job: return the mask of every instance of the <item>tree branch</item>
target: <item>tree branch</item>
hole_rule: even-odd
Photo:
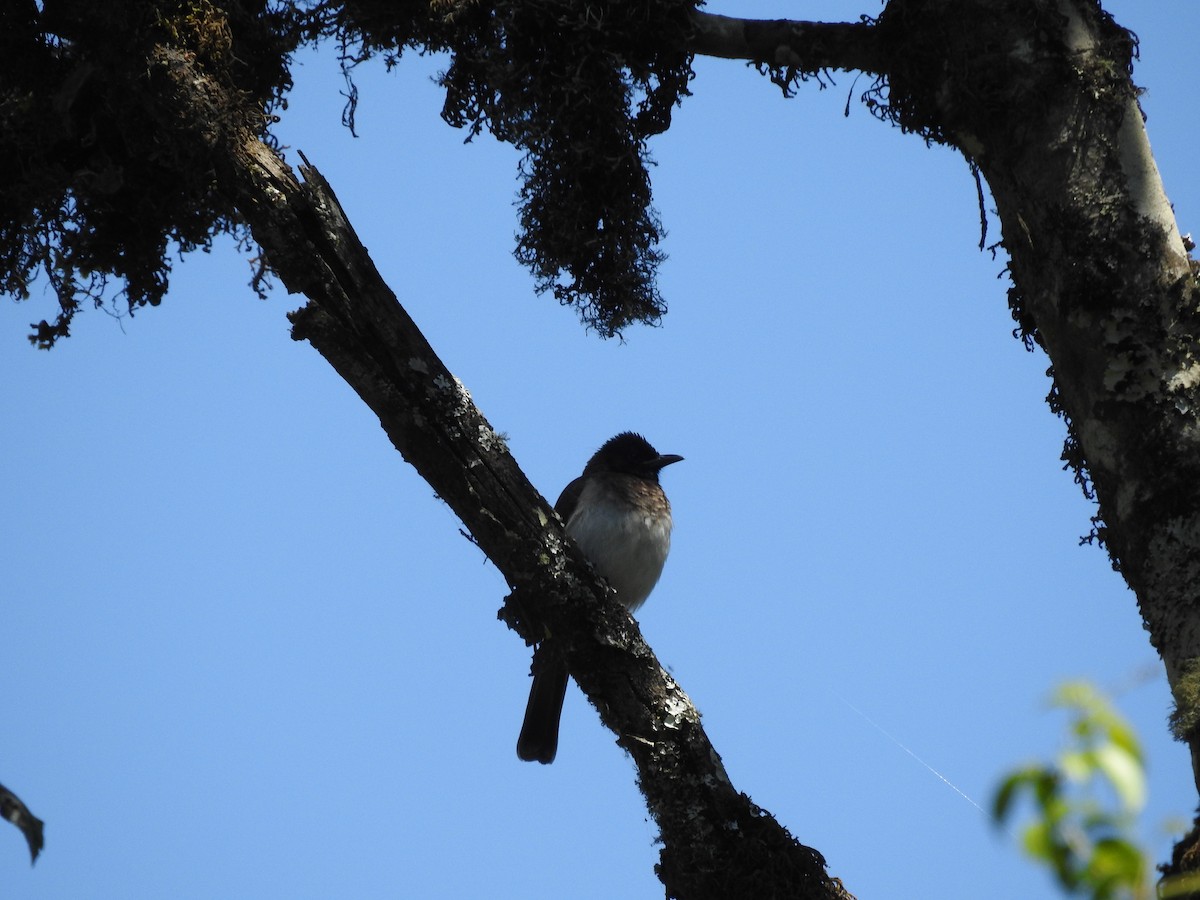
[[[885,66],[876,26],[872,23],[829,23],[787,20],[756,20],[728,17],[696,10],[691,14],[694,33],[691,48],[697,54],[721,58],[746,60],[776,67],[789,67],[808,73],[824,69],[857,70],[872,74],[883,74]]]
[[[303,292],[311,302],[291,315],[294,338],[308,340],[375,412],[392,443],[457,514],[512,588],[500,616],[529,642],[553,631],[572,675],[635,762],[639,783],[663,842],[658,873],[671,897],[707,899],[734,896],[783,896],[829,900],[849,898],[839,881],[828,876],[820,853],[797,842],[780,824],[732,786],[688,696],[660,665],[630,615],[612,599],[563,530],[561,522],[523,474],[459,381],[448,371],[382,279],[325,180],[307,162],[299,168],[304,182],[246,127],[219,136],[211,134],[221,190],[233,199],[279,278],[291,292]],[[182,53],[158,47],[150,67],[169,78],[183,121],[229,121],[213,115],[212,103],[228,112],[229,98]]]
[[[31,865],[35,862],[44,845],[43,832],[44,823],[30,812],[27,806],[14,794],[2,785],[0,785],[0,817],[16,826],[25,836],[31,855]]]
[[[952,16],[940,5],[910,0],[891,0],[880,21],[889,45],[906,48],[889,73],[887,115],[906,130],[959,148],[987,179],[1000,218],[1013,282],[1008,302],[1026,344],[1042,346],[1051,361],[1054,384],[1048,400],[1069,426],[1063,457],[1086,494],[1100,502],[1092,537],[1102,541],[1137,599],[1149,638],[1162,657],[1176,704],[1176,735],[1189,744],[1196,783],[1200,785],[1200,576],[1200,309],[1200,285],[1154,163],[1131,75],[1136,39],[1090,0],[1030,5],[1031,16],[990,0],[956,0]],[[1177,865],[1195,866],[1197,830],[1177,856]]]

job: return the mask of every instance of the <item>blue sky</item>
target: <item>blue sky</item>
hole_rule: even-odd
[[[1196,798],[1185,749],[1166,737],[1169,693],[1129,592],[1098,549],[1077,546],[1093,512],[1059,462],[1064,427],[1045,407],[1047,361],[1012,338],[1000,260],[980,251],[975,187],[963,159],[882,124],[846,97],[866,87],[848,77],[785,102],[767,81],[736,62],[698,60],[694,94],[653,146],[655,201],[668,231],[661,287],[671,306],[663,325],[604,343],[544,296],[512,258],[516,154],[485,136],[468,145],[438,118],[437,58],[360,69],[359,140],[338,125],[343,99],[334,53],[306,54],[279,134],[323,171],[403,304],[551,501],[607,436],[631,428],[687,460],[663,474],[677,519],[672,558],[639,619],[649,641],[695,702],[734,782],[824,856],[860,898],[1053,898],[1057,892],[975,806],[929,771],[913,753],[983,807],[1003,770],[1058,748],[1064,722],[1044,701],[1060,680],[1083,676],[1112,691],[1147,743],[1151,794],[1144,835],[1161,860],[1170,844],[1163,821],[1191,813]],[[569,694],[558,761],[550,768],[519,763],[513,750],[527,692],[528,649],[494,619],[506,587],[428,486],[397,456],[370,412],[310,347],[290,340],[285,314],[301,302],[278,289],[263,303],[247,290],[248,262],[225,244],[178,264],[165,304],[120,320],[90,310],[51,354],[29,349],[26,325],[52,313],[48,295],[0,307],[0,416],[8,423],[3,501],[4,747],[0,775],[47,822],[45,854],[32,870],[16,830],[0,830],[6,898],[414,897],[571,898],[659,897],[654,836],[627,760],[577,690]],[[1194,59],[1200,4],[1105,4],[1143,39],[1137,71],[1152,144],[1183,231],[1200,231],[1200,183],[1195,175]],[[718,13],[852,19],[879,7],[830,2],[712,7]]]

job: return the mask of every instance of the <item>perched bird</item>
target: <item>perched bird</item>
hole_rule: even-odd
[[[566,487],[554,506],[570,535],[598,574],[614,589],[617,599],[632,612],[642,605],[658,581],[669,551],[672,522],[670,504],[659,482],[660,470],[684,458],[674,454],[660,454],[640,435],[626,431],[608,440],[589,460],[581,475]],[[534,653],[532,685],[516,752],[522,760],[551,764],[556,755],[560,717],[568,680],[566,664],[543,642]]]

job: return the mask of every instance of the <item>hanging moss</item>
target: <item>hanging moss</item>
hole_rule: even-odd
[[[451,52],[451,64],[440,80],[447,92],[443,118],[474,136],[485,130],[525,152],[520,165],[520,229],[515,256],[533,272],[537,288],[576,308],[585,323],[606,337],[617,334],[630,323],[656,323],[667,309],[655,285],[663,229],[653,209],[646,140],[669,127],[673,107],[687,94],[692,56],[684,49],[692,3],[647,1],[578,3],[571,0],[520,0],[487,4],[461,0],[400,5],[370,0],[346,3],[342,39],[359,47],[347,57],[356,60],[381,52],[397,54],[407,47]]]
[[[0,5],[0,166],[21,176],[7,181],[0,196],[0,290],[22,300],[36,277],[45,275],[58,296],[59,315],[36,325],[32,341],[45,348],[67,333],[76,310],[89,303],[123,314],[161,302],[167,290],[173,254],[208,248],[220,233],[250,243],[230,197],[221,194],[210,149],[234,124],[273,144],[269,128],[289,86],[290,53],[301,43],[335,39],[347,67],[377,55],[390,64],[404,51],[449,51],[444,119],[474,136],[485,129],[524,152],[520,166],[520,228],[515,255],[533,272],[537,288],[576,308],[586,324],[608,337],[634,322],[656,323],[667,308],[655,285],[663,231],[652,206],[647,139],[667,128],[673,107],[687,92],[691,59],[685,48],[692,3],[649,0],[579,3],[572,0],[508,0],[490,5],[472,0],[356,0],[322,3],[269,0],[135,0],[113,5],[60,0],[42,6],[17,1]],[[224,89],[228,107],[215,121],[194,121],[164,106],[151,56],[167,47]]]

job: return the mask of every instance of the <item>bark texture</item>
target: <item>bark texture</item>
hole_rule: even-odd
[[[1048,401],[1068,425],[1064,456],[1085,493],[1099,502],[1091,539],[1101,541],[1135,595],[1152,643],[1162,656],[1176,703],[1172,728],[1190,747],[1196,781],[1200,788],[1200,285],[1152,158],[1131,72],[1136,40],[1091,0],[891,0],[877,21],[857,26],[796,22],[742,23],[697,14],[697,47],[715,55],[749,59],[774,70],[856,67],[884,75],[887,94],[874,87],[873,109],[910,132],[958,148],[989,185],[999,215],[1013,283],[1008,295],[1018,332],[1031,345],[1041,345],[1051,360],[1054,386]],[[1169,873],[1200,869],[1200,827],[1177,847]]]
[[[1194,772],[1200,785],[1200,733],[1197,729],[1195,674],[1200,642],[1200,290],[1151,154],[1131,74],[1135,39],[1090,0],[1048,2],[969,0],[892,0],[879,23],[891,59],[889,104],[901,126],[958,147],[988,182],[1000,217],[1013,283],[1009,301],[1022,335],[1043,347],[1052,362],[1054,386],[1049,402],[1069,426],[1064,459],[1099,506],[1093,536],[1105,543],[1113,562],[1136,595],[1150,640],[1162,656],[1177,705],[1176,733],[1190,745]]]
[[[1100,508],[1099,534],[1137,597],[1153,644],[1163,657],[1173,687],[1200,652],[1200,436],[1197,426],[1200,322],[1195,278],[1150,152],[1133,84],[1127,75],[1131,45],[1085,3],[1063,4],[1063,28],[1055,37],[1067,52],[1016,60],[1019,35],[1009,37],[1007,64],[1016,69],[1003,105],[982,115],[971,113],[965,84],[947,84],[942,103],[958,109],[944,120],[988,181],[1000,214],[1014,282],[1013,308],[1024,328],[1044,347],[1052,362],[1056,388],[1054,399],[1069,424],[1068,462],[1094,485]]]

